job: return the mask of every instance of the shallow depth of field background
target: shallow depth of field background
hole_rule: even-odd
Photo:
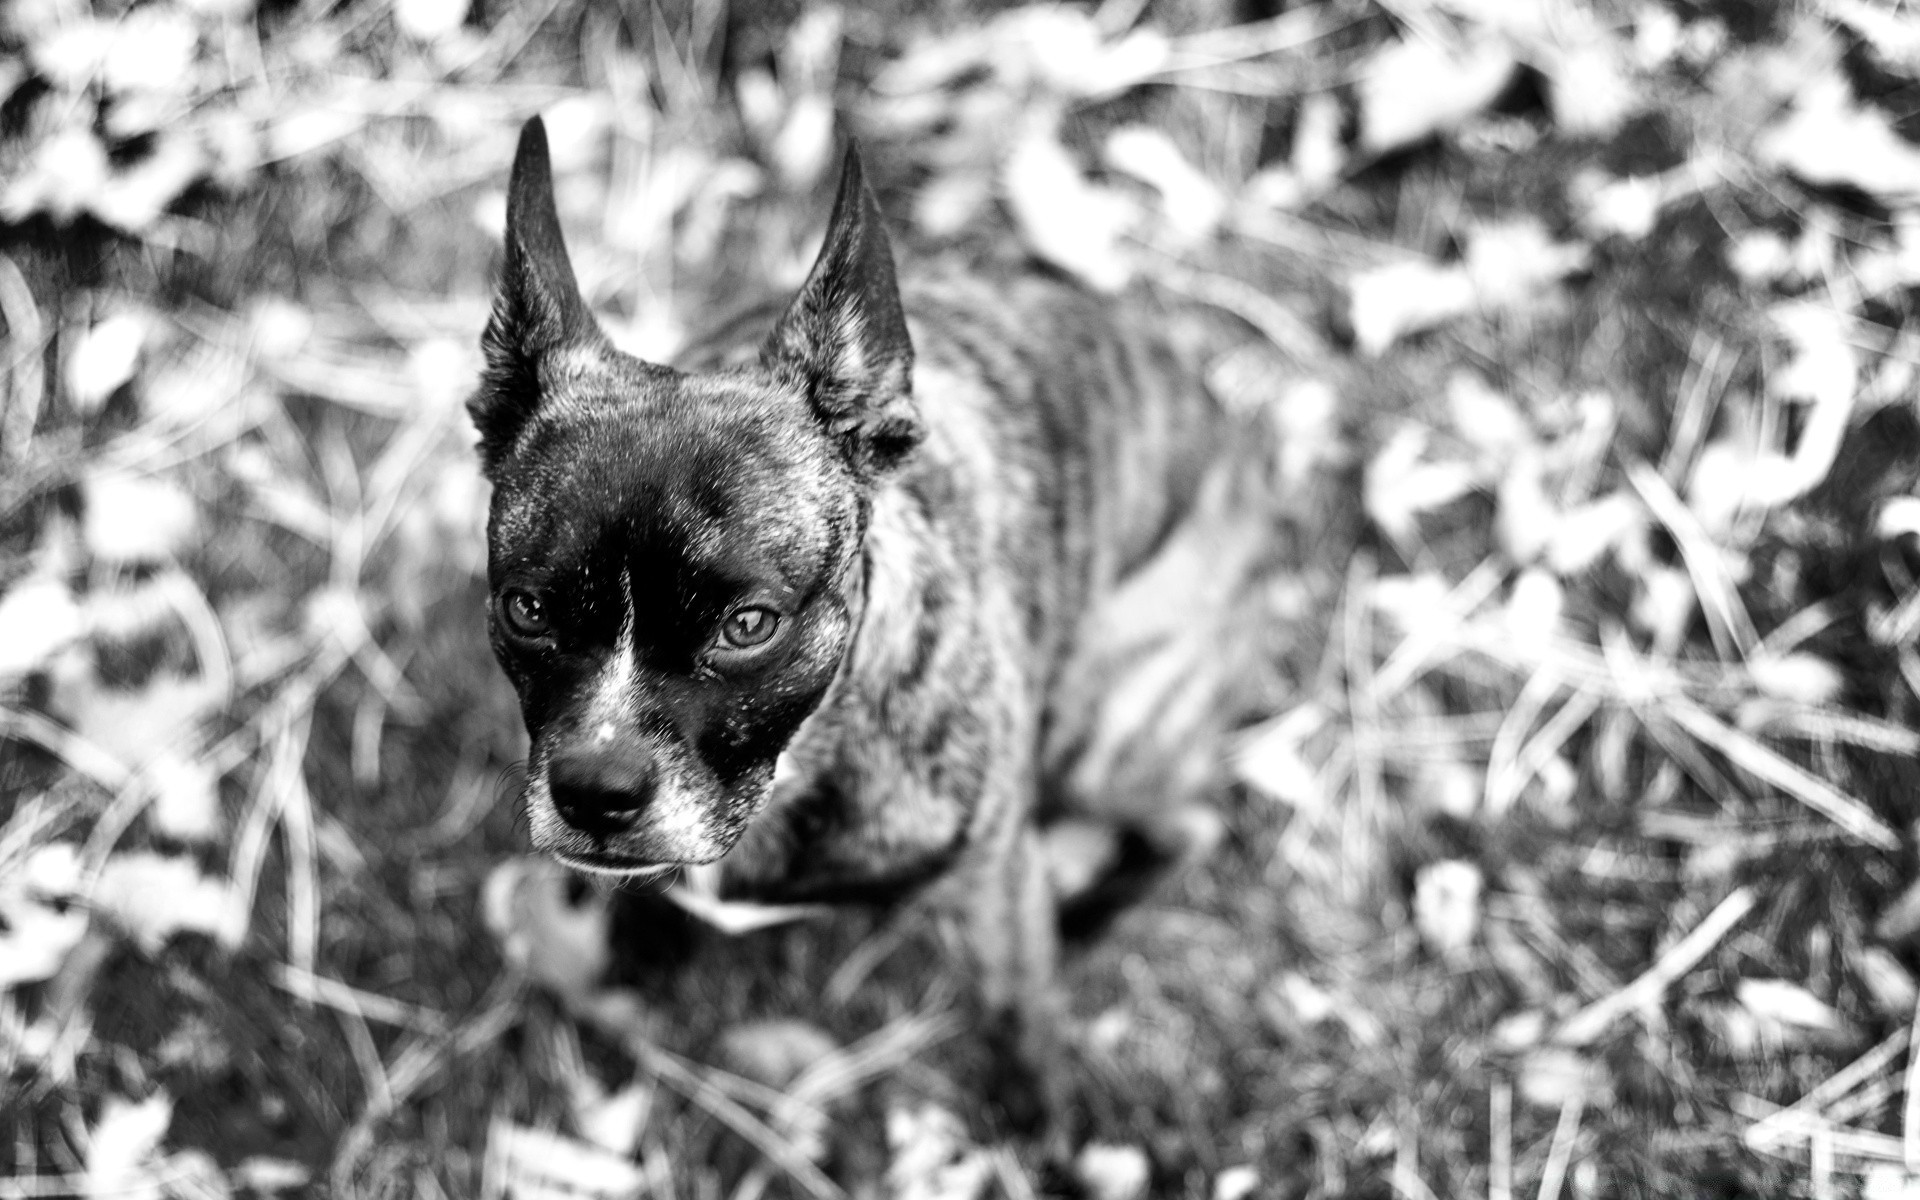
[[[0,1169],[0,1196],[1187,1196],[1920,1196],[1920,888],[1914,887],[1920,612],[1920,331],[1920,12],[1890,1],[1110,0],[1098,6],[458,0],[6,0],[0,7]],[[1225,762],[1212,860],[1070,961],[1076,1154],[1053,1164],[996,1125],[965,992],[929,922],[882,928],[865,916],[739,936],[642,920],[523,853],[512,795],[524,734],[484,642],[483,509],[466,419],[517,127],[544,112],[577,273],[617,344],[659,359],[741,299],[796,285],[819,241],[843,137],[858,135],[900,254],[1028,255],[1099,290],[1156,287],[1234,315],[1272,342],[1265,370],[1217,364],[1215,389],[1276,435],[1274,541],[1289,563],[1265,582],[1267,624],[1209,649],[1205,670],[1256,673],[1262,707]],[[1182,679],[1159,678],[1126,702],[1177,705]]]

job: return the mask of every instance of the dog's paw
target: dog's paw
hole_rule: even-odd
[[[1215,811],[1200,805],[1183,805],[1152,825],[1102,823],[1083,820],[1064,820],[1045,831],[1049,873],[1057,898],[1057,927],[1064,942],[1084,944],[1103,934],[1119,916],[1145,899],[1162,884],[1209,857],[1226,837],[1225,824]]]
[[[1007,1130],[1046,1149],[1049,1158],[1067,1145],[1065,1116],[1069,1110],[1069,1090],[1064,1048],[1055,1031],[1024,1022],[1015,1013],[1003,1013],[989,1028],[986,1041],[990,1052],[987,1098]]]

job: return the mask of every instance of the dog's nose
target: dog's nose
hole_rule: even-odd
[[[571,827],[598,838],[625,832],[652,799],[655,782],[652,758],[626,747],[576,747],[556,752],[549,765],[549,792],[558,815]]]

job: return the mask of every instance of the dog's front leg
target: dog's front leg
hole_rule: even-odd
[[[997,1075],[995,1097],[1010,1124],[1049,1140],[1058,1135],[1067,1093],[1062,1024],[1065,1010],[1054,984],[1057,943],[1054,902],[1037,833],[1030,823],[1027,805],[1006,803],[986,830],[973,869],[960,872],[961,916],[967,944],[977,964]]]

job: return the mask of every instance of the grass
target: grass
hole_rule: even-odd
[[[9,16],[1,108],[0,695],[0,1195],[208,1194],[453,1195],[1126,1195],[1141,1164],[1150,1194],[1331,1196],[1902,1195],[1920,1151],[1912,1089],[1915,549],[1899,523],[1917,480],[1907,220],[1897,143],[1835,171],[1780,132],[1843,79],[1852,93],[1827,141],[1910,124],[1903,12],[1554,4],[1555,25],[1341,0],[1245,24],[1200,2],[1053,11],[530,5],[439,24],[426,5],[102,6],[97,26]],[[1068,961],[1080,1143],[1103,1148],[1055,1165],[996,1126],[966,993],[934,922],[857,913],[729,938],[637,896],[603,896],[525,861],[512,792],[524,735],[479,631],[481,486],[461,405],[476,367],[507,158],[521,117],[548,112],[577,268],[617,341],[658,356],[745,294],[793,285],[824,217],[835,114],[862,142],[905,254],[1036,255],[1071,273],[1131,276],[1241,317],[1271,345],[1214,373],[1215,389],[1277,431],[1233,624],[1195,638],[1145,586],[1127,614],[1151,653],[1109,665],[1090,721],[1148,719],[1165,746],[1223,716],[1179,709],[1211,681],[1243,703],[1230,744],[1205,746],[1225,833],[1215,856]],[[181,67],[156,82],[112,54],[134,11],[189,31]],[[1445,49],[1406,112],[1368,81],[1371,58],[1392,41]],[[79,71],[49,49],[80,27],[101,56]],[[1658,177],[1651,212],[1608,186]],[[1426,126],[1404,145],[1378,142],[1385,117]],[[1123,126],[1168,135],[1108,150]],[[1362,305],[1371,271],[1404,281]],[[1510,61],[1489,90],[1467,66]]]

